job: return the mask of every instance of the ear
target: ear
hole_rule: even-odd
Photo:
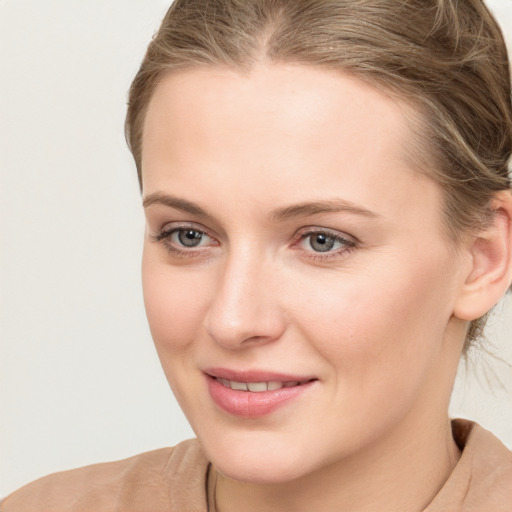
[[[469,271],[465,275],[465,280],[457,298],[453,314],[459,319],[471,321],[487,313],[501,298],[506,292],[510,286],[512,278],[512,196],[510,191],[501,191],[494,196],[491,206],[494,213],[490,226],[479,233],[470,240],[468,248],[470,259]]]

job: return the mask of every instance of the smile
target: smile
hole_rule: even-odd
[[[258,393],[258,392],[273,391],[278,390],[284,387],[288,388],[298,386],[309,381],[299,382],[301,381],[282,381],[274,380],[258,382],[242,382],[216,377],[215,380],[224,386],[233,390],[253,392]]]
[[[240,418],[254,418],[266,416],[283,407],[294,402],[318,384],[318,379],[294,375],[295,376],[263,372],[238,372],[223,369],[205,372],[206,382],[209,395],[215,405],[224,412]]]

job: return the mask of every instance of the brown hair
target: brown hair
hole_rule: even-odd
[[[508,161],[512,150],[512,115],[508,56],[500,27],[481,0],[176,0],[169,9],[157,33],[149,45],[146,55],[130,89],[126,126],[126,137],[135,160],[141,186],[142,134],[147,106],[160,79],[171,70],[208,65],[225,65],[247,72],[261,61],[305,64],[348,72],[413,104],[422,114],[419,125],[414,129],[416,143],[411,155],[416,167],[437,181],[445,193],[445,223],[452,241],[459,241],[461,233],[481,228],[489,218],[491,198],[496,191],[509,189]],[[483,317],[471,322],[465,346],[480,336],[485,321]]]

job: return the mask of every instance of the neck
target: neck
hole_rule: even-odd
[[[352,512],[380,512],[385,509],[407,512],[417,512],[423,510],[432,500],[449,476],[461,455],[452,437],[450,421],[446,418],[439,421],[431,420],[412,425],[408,421],[379,441],[378,445],[368,446],[365,450],[291,482],[261,485],[240,482],[218,475],[216,497],[217,512],[249,512],[267,510],[279,512],[311,512],[326,512],[348,510]]]

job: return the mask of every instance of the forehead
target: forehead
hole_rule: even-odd
[[[278,135],[283,143],[289,139],[327,145],[334,139],[338,142],[349,139],[365,147],[360,147],[362,153],[383,142],[393,142],[395,152],[399,152],[410,134],[407,118],[415,117],[415,111],[405,103],[348,74],[300,65],[282,65],[257,66],[251,73],[242,74],[231,68],[212,66],[168,73],[157,87],[149,104],[144,126],[143,149],[147,151],[161,140],[162,128],[176,139],[176,146],[191,135],[205,143],[213,142],[218,134],[229,135],[222,140],[224,144],[237,141],[250,143],[252,137],[264,140]],[[365,131],[357,131],[364,125]]]
[[[142,153],[143,188],[146,194],[193,184],[198,194],[204,186],[204,194],[221,184],[239,197],[243,193],[249,200],[258,199],[258,192],[283,204],[283,194],[289,202],[308,200],[306,196],[344,193],[366,203],[371,209],[378,196],[395,190],[412,197],[412,186],[423,178],[408,165],[407,149],[410,145],[412,132],[408,120],[417,116],[412,107],[361,80],[343,73],[296,65],[262,65],[246,75],[224,67],[203,67],[168,74],[158,86],[148,107],[143,136]]]

